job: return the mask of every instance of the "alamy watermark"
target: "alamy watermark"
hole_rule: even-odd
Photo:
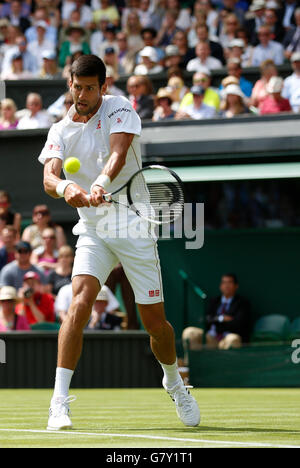
[[[292,352],[291,359],[294,364],[296,364],[300,363],[300,339],[295,339],[294,341],[293,339],[291,346],[296,349]]]
[[[133,211],[126,208],[126,196],[123,201],[120,196],[121,205],[110,204],[98,207],[96,214],[98,217],[96,231],[99,237],[103,238],[124,239],[128,238],[135,239],[149,238],[149,235],[154,238],[167,239],[178,239],[182,238],[186,239],[185,246],[186,249],[200,249],[204,243],[204,203],[185,203],[183,211],[175,204],[170,207],[164,203],[158,204],[154,207],[147,204],[139,203],[134,206],[142,216],[133,216]],[[164,219],[165,223],[161,224],[148,221],[147,218],[153,218],[156,220]],[[168,217],[171,219],[176,218],[174,222],[168,222]]]
[[[0,364],[5,364],[6,362],[6,345],[4,340],[0,339]]]

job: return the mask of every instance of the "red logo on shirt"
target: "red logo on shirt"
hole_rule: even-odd
[[[48,150],[60,151],[59,150],[61,149],[59,145],[49,144],[48,146]]]
[[[122,123],[122,120],[119,118],[117,118],[117,123]]]
[[[149,290],[149,297],[154,297],[154,290]]]
[[[160,294],[160,290],[154,290],[156,291],[152,290],[149,290],[149,297],[153,297],[161,295]]]
[[[98,121],[97,129],[101,129],[101,120]]]

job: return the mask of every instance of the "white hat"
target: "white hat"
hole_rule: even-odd
[[[196,74],[201,73],[202,73],[208,76],[211,76],[211,71],[206,67],[201,65],[196,69],[198,70],[194,73],[193,78]]]
[[[277,76],[272,76],[274,77],[271,77],[266,87],[267,92],[270,93],[280,93],[282,89],[283,85],[283,80],[282,78]]]
[[[243,48],[245,47],[245,43],[243,39],[236,38],[236,39],[231,40],[229,44],[229,48],[238,47]]]
[[[262,9],[266,7],[266,3],[265,0],[254,0],[251,5],[250,7],[250,11],[256,11]]]
[[[156,62],[158,61],[157,54],[155,48],[154,48],[150,46],[146,46],[145,48],[140,51],[140,56],[143,57],[149,57],[149,58],[152,62]]]
[[[3,286],[0,291],[0,301],[3,300],[16,300],[17,298],[17,292],[15,288],[10,286]]]
[[[35,27],[41,27],[46,30],[48,27],[48,23],[47,25],[46,21],[42,20],[40,20],[35,23]]]
[[[177,46],[175,45],[170,44],[165,48],[165,52],[167,57],[175,56],[179,55],[179,50]]]
[[[300,52],[294,52],[291,56],[291,62],[298,61],[300,61]]]
[[[104,288],[103,286],[97,296],[96,301],[108,301],[109,299],[105,286]]]
[[[271,0],[269,1],[267,1],[266,4],[266,8],[269,9],[279,9],[279,6],[277,1]]]
[[[241,86],[239,86],[235,84],[231,84],[227,86],[226,87],[224,90],[224,95],[227,96],[231,94],[232,95],[236,95],[242,97],[240,98],[244,98],[245,96],[242,91],[240,87]]]
[[[54,60],[56,59],[56,55],[55,51],[51,50],[44,50],[42,54],[42,57],[43,59]]]

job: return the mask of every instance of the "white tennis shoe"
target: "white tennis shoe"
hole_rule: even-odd
[[[162,384],[165,389],[175,404],[177,414],[180,419],[184,425],[189,426],[195,426],[199,425],[200,421],[200,411],[198,405],[196,401],[189,392],[189,388],[193,388],[190,386],[185,386],[182,381],[172,388],[167,388],[164,377]]]
[[[72,422],[70,418],[70,412],[69,403],[70,403],[76,400],[76,396],[68,396],[67,398],[61,397],[56,398],[51,400],[51,405],[49,411],[49,416],[47,430],[50,431],[56,431],[63,430],[72,429]]]

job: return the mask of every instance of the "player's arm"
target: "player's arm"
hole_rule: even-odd
[[[53,158],[49,159],[46,159],[44,166],[44,188],[46,193],[50,196],[54,198],[60,198],[58,187],[63,181],[60,177],[62,169],[62,160],[58,158]],[[68,184],[63,192],[64,197],[66,202],[71,206],[75,208],[83,207],[84,206],[89,207],[90,205],[87,196],[87,192],[77,184],[74,182]]]
[[[134,137],[134,134],[122,132],[120,133],[112,133],[110,136],[110,144],[111,154],[107,162],[100,175],[92,185],[90,202],[92,206],[97,206],[101,203],[103,203],[103,194],[107,193],[106,189],[111,182],[115,179],[125,164],[128,150],[131,144]]]

